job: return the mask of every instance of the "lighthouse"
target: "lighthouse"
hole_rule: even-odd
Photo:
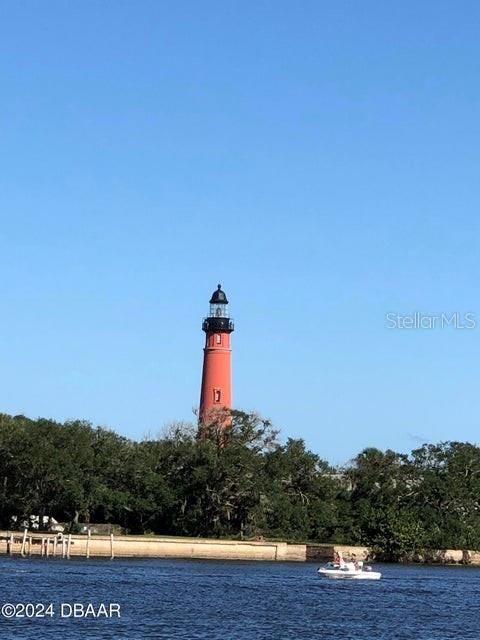
[[[203,319],[202,328],[206,335],[205,341],[199,415],[200,426],[207,426],[220,419],[226,427],[229,422],[225,414],[231,407],[232,402],[231,379],[231,356],[230,335],[234,329],[234,323],[229,317],[227,296],[219,283],[217,288],[213,293],[209,302],[210,306],[208,317]]]

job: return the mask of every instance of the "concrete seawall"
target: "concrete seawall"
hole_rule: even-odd
[[[13,555],[51,557],[118,558],[177,558],[233,560],[286,561],[304,562],[309,561],[321,563],[332,559],[335,551],[340,551],[347,560],[354,554],[358,560],[370,559],[368,547],[322,544],[290,544],[285,542],[265,541],[245,541],[154,536],[74,535],[62,535],[43,533],[0,531],[0,553]],[[431,550],[417,557],[414,561],[422,563],[480,565],[480,551],[464,550]]]
[[[0,532],[0,552],[15,555],[33,555],[47,557],[111,557],[180,558],[272,561],[306,561],[306,545],[288,544],[284,542],[246,541],[138,536],[71,535],[59,536],[52,534],[28,533],[24,535],[19,532]]]
[[[312,544],[306,544],[306,561],[313,561],[324,562],[332,560],[335,552],[340,552],[346,560],[355,555],[358,560],[363,560],[372,559],[369,555],[369,549],[366,547],[344,545]]]

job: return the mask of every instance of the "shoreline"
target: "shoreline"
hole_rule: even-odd
[[[66,534],[0,531],[0,553],[15,556],[34,556],[58,558],[82,557],[87,558],[181,558],[272,561],[289,561],[302,562],[307,560],[306,545],[289,544],[285,542],[224,540],[218,539],[182,538],[155,536],[145,536]]]
[[[67,558],[171,558],[227,560],[241,560],[301,562],[324,562],[330,560],[336,552],[341,552],[346,558],[354,554],[358,559],[365,560],[370,559],[369,548],[360,546],[311,543],[289,543],[282,541],[244,541],[224,539],[196,538],[165,536],[146,536],[83,534],[68,534],[42,533],[26,531],[0,531],[0,554],[24,557]],[[432,550],[427,551],[413,559],[412,564],[432,564],[480,566],[480,552],[469,550]]]

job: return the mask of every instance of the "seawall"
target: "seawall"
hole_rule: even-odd
[[[283,542],[222,540],[210,539],[158,537],[148,536],[62,535],[51,534],[8,532],[0,532],[0,552],[14,555],[56,557],[161,558],[181,558],[276,561],[306,561],[306,544],[290,544]]]
[[[273,541],[246,541],[211,539],[151,536],[89,535],[68,535],[41,533],[0,531],[0,553],[13,555],[49,557],[120,558],[177,558],[233,560],[286,561],[304,562],[309,561],[321,563],[332,559],[335,552],[341,552],[347,560],[354,555],[359,560],[372,559],[368,547],[326,544],[295,544]],[[432,550],[416,557],[413,561],[423,563],[454,564],[467,564],[480,566],[480,551],[466,550]]]

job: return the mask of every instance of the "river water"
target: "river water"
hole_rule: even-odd
[[[3,556],[0,560],[2,581],[0,605],[17,605],[15,609],[7,606],[0,618],[0,640],[39,640],[47,637],[56,640],[160,639],[263,640],[331,639],[366,640],[480,640],[480,569],[464,567],[442,567],[375,565],[384,573],[381,581],[363,582],[331,581],[319,578],[314,564],[177,560],[102,560],[20,559]],[[94,618],[89,602],[102,617]],[[23,608],[27,602],[37,606]]]

